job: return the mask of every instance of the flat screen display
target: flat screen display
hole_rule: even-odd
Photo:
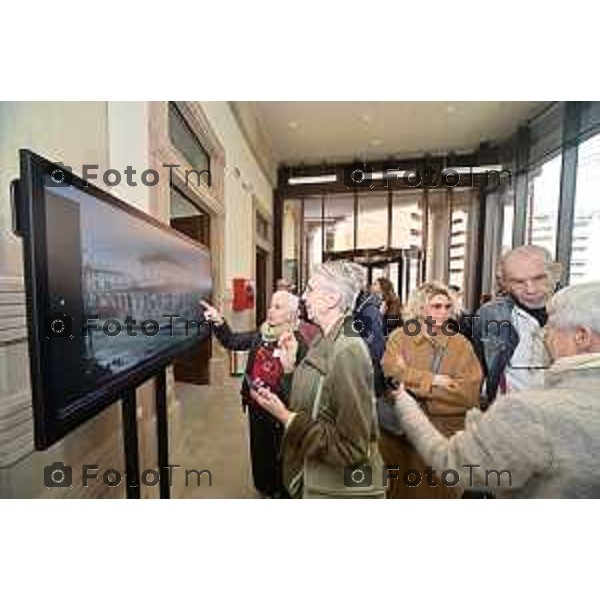
[[[210,334],[209,326],[204,321],[199,301],[210,296],[212,289],[210,253],[207,248],[70,173],[56,177],[57,166],[28,151],[22,151],[17,223],[23,238],[29,318],[36,443],[37,448],[46,447],[117,399],[120,392],[141,382],[182,352],[188,350]]]

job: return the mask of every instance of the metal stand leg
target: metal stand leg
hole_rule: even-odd
[[[133,388],[125,390],[122,399],[123,436],[125,455],[126,483],[127,499],[140,499],[140,477],[138,447],[138,437],[136,407],[136,390]]]
[[[168,466],[169,443],[168,438],[167,402],[166,389],[166,370],[164,369],[156,376],[155,391],[155,403],[157,431],[158,465],[160,477],[160,499],[170,499],[170,480]]]

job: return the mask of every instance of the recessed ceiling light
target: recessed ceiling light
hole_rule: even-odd
[[[365,124],[368,124],[372,122],[372,116],[368,115],[363,115],[362,114],[361,119]]]
[[[297,121],[290,121],[288,124],[289,129],[293,130],[297,130],[299,125]]]
[[[379,139],[374,139],[369,142],[369,144],[370,146],[377,147],[381,146],[383,143],[383,141]]]

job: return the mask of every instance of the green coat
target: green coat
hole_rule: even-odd
[[[374,401],[372,364],[368,350],[361,337],[345,335],[344,321],[350,315],[345,315],[332,328],[326,336],[320,335],[313,341],[306,356],[294,372],[290,397],[290,408],[295,414],[285,431],[283,442],[283,458],[284,480],[292,496],[349,498],[356,497],[384,498],[385,494],[382,485],[383,467],[377,444],[379,434]],[[354,472],[354,478],[361,485],[348,487],[349,477],[357,464],[364,465],[364,472]],[[369,487],[369,468],[371,483]]]

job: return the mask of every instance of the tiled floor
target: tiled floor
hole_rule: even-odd
[[[180,383],[176,383],[176,394],[179,404],[178,417],[170,422],[170,463],[182,465],[180,469],[174,470],[172,498],[256,498],[257,494],[252,484],[248,443],[248,428],[246,414],[242,412],[239,393],[240,379],[231,378],[222,386],[198,386]],[[210,471],[211,486],[207,472],[199,476],[190,473],[186,487],[186,470]]]

